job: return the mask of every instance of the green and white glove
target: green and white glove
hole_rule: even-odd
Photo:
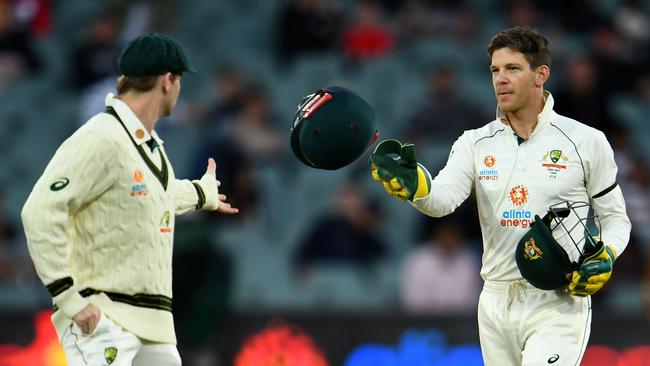
[[[606,245],[600,240],[595,248],[595,252],[585,257],[581,262],[579,269],[573,272],[570,279],[570,283],[568,289],[570,294],[576,296],[588,296],[596,293],[607,283],[611,276],[614,262],[617,256],[616,250],[610,246]]]
[[[412,144],[403,144],[397,140],[391,139],[380,141],[371,155],[371,173],[374,180],[380,182],[389,194],[403,201],[409,200],[410,201],[425,197],[429,194],[431,186],[431,178],[429,172],[421,164],[417,163],[415,151],[415,146]]]

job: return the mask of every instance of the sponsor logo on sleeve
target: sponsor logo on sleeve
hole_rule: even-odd
[[[66,187],[69,183],[69,179],[67,178],[63,177],[58,179],[50,185],[51,192],[52,191],[57,191],[61,190]]]
[[[547,361],[548,364],[552,364],[559,360],[560,357],[559,354],[554,354],[554,355],[550,357]]]
[[[523,209],[529,198],[529,192],[526,186],[517,184],[509,192],[507,198],[514,208],[502,212],[500,224],[505,227],[516,227],[524,229],[529,228],[533,221],[533,216],[531,211]]]

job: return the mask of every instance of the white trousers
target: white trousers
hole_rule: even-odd
[[[532,366],[536,365],[553,366],[579,366],[589,338],[591,325],[591,302],[589,297],[575,297],[561,291],[546,291],[535,288],[526,281],[503,282],[487,281],[479,298],[478,315],[480,342],[485,366]]]
[[[85,336],[74,322],[64,333],[61,340],[66,357],[68,366],[149,366],[153,365],[168,366],[181,366],[181,358],[175,345],[148,342],[125,330],[111,320],[102,313],[99,323],[92,334]]]

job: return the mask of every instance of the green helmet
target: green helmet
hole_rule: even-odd
[[[552,206],[543,218],[535,214],[535,220],[530,228],[518,243],[515,252],[516,262],[522,277],[535,287],[546,290],[551,290],[563,288],[569,284],[572,272],[578,268],[584,258],[595,252],[602,241],[594,239],[599,233],[599,223],[597,215],[588,215],[591,210],[588,203],[582,202],[575,202],[571,203],[566,201]],[[574,245],[580,254],[580,259],[576,262],[572,261],[566,251],[555,237],[564,237]],[[564,222],[571,214],[575,216]],[[579,247],[582,242],[582,249]]]
[[[340,87],[329,87],[308,95],[303,98],[294,117],[291,138],[291,146],[294,153],[304,164],[314,168],[330,170],[336,170],[349,164],[358,158],[377,138],[378,134],[375,124],[375,115],[372,107],[362,98],[350,90]]]

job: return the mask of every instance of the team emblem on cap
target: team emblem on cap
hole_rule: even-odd
[[[543,253],[540,248],[536,246],[535,241],[532,237],[524,243],[524,258],[527,260],[536,260],[540,259]]]

